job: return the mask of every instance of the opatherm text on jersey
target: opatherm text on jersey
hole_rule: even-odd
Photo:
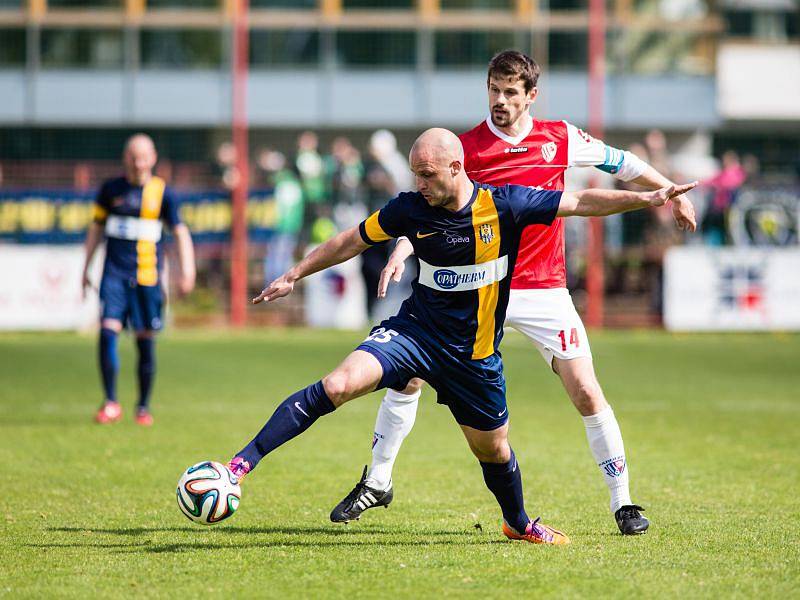
[[[420,258],[420,269],[419,282],[428,287],[441,291],[462,291],[475,290],[502,280],[506,277],[508,270],[508,257],[504,256],[497,259],[480,264],[459,266],[441,267],[429,264]]]

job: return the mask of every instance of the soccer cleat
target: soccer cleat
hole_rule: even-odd
[[[524,534],[519,534],[504,521],[502,529],[505,536],[511,540],[522,540],[537,544],[565,545],[570,543],[569,537],[562,532],[554,529],[552,527],[539,523],[540,519],[537,517],[534,521],[530,521],[527,526]]]
[[[639,513],[645,509],[637,505],[627,505],[622,507],[615,512],[615,520],[620,530],[623,535],[633,535],[642,534],[646,532],[649,526],[649,520]]]
[[[245,476],[249,473],[252,467],[250,466],[249,462],[238,456],[235,456],[230,462],[225,465],[237,479],[240,484]]]
[[[146,409],[138,409],[136,415],[135,420],[138,425],[148,427],[153,425],[154,420],[152,414]]]
[[[99,424],[108,424],[119,421],[122,417],[122,412],[119,402],[106,401],[103,405],[97,412],[95,416],[95,422]]]
[[[361,479],[353,489],[333,510],[330,515],[331,521],[337,523],[346,523],[353,520],[358,520],[363,512],[368,509],[380,506],[388,507],[393,499],[393,489],[390,485],[389,490],[383,491],[370,487],[366,485],[367,466],[365,466],[362,475]]]

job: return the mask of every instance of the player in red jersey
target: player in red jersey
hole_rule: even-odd
[[[512,283],[505,324],[527,335],[559,378],[583,419],[591,452],[609,489],[611,510],[622,534],[644,533],[650,524],[630,497],[627,463],[620,428],[596,378],[587,334],[566,287],[563,219],[557,219],[550,225],[531,225],[524,230]],[[672,184],[669,180],[633,154],[610,147],[567,122],[532,119],[529,109],[536,99],[539,67],[530,57],[515,51],[505,51],[494,57],[489,65],[487,80],[490,114],[485,121],[460,136],[464,148],[466,172],[472,180],[494,185],[515,184],[563,190],[565,170],[571,167],[596,167],[624,181],[629,181],[653,190]],[[373,460],[369,471],[331,514],[332,521],[344,522],[358,518],[365,509],[388,504],[371,501],[376,498],[393,498],[391,472],[402,441],[413,426],[422,382],[414,379],[404,391],[388,390],[379,410],[373,440]],[[378,291],[382,296],[390,280],[400,281],[404,261],[411,253],[411,244],[400,240],[384,271]],[[695,217],[692,203],[684,196],[673,199],[672,211],[679,228],[695,231]]]

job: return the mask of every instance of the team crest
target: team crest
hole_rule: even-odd
[[[491,224],[482,224],[479,229],[479,236],[482,242],[486,244],[490,244],[494,238],[494,233]]]
[[[608,476],[613,477],[618,477],[622,475],[625,470],[626,464],[624,457],[616,457],[600,463],[600,465]]]
[[[555,157],[557,150],[557,146],[555,142],[549,142],[541,145],[541,153],[543,158],[547,163],[552,162]]]

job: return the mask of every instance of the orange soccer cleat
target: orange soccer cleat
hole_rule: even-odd
[[[503,524],[503,532],[508,539],[515,540],[522,540],[537,544],[565,545],[570,543],[569,537],[562,532],[554,529],[552,527],[539,523],[540,517],[533,521],[529,521],[524,534],[520,534],[515,531],[504,521]]]
[[[122,412],[119,402],[106,401],[103,405],[97,412],[95,416],[95,422],[99,424],[110,424],[119,421],[122,417]]]

